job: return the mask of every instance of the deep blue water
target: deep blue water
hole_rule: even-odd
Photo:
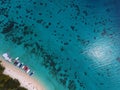
[[[35,72],[34,77],[40,81],[47,86],[48,90],[119,90],[120,88],[120,39],[119,41],[120,35],[120,4],[120,0],[0,0],[0,54],[7,52],[14,58],[19,56],[22,63],[23,62],[30,67]]]

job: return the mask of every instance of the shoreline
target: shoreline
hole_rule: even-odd
[[[35,78],[31,77],[26,73],[25,73],[21,70],[15,66],[10,63],[6,61],[1,57],[0,56],[0,61],[2,61],[1,64],[4,68],[5,66],[5,69],[3,73],[3,74],[8,75],[12,78],[14,79],[18,79],[18,81],[19,81],[21,85],[20,86],[24,87],[29,90],[46,90],[45,86],[41,83],[36,80]]]

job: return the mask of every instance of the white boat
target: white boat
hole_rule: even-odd
[[[12,62],[12,60],[9,56],[8,53],[5,53],[1,56],[5,57],[3,58],[9,62]]]
[[[19,58],[20,57],[16,57],[15,60],[18,60]]]
[[[25,66],[22,66],[22,68],[23,70]]]
[[[28,73],[30,72],[30,69],[29,69],[25,72]]]
[[[19,68],[20,63],[19,61],[17,65]]]

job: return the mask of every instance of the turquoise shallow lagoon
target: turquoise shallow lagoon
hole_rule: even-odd
[[[34,77],[47,86],[47,90],[120,90],[120,39],[119,41],[120,35],[120,7],[119,9],[120,1],[118,0],[0,0],[0,54],[7,52],[9,53],[11,57],[15,58],[18,56],[20,57],[20,61],[27,65],[35,72]]]

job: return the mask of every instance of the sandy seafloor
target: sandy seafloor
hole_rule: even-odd
[[[8,52],[10,56],[14,58],[18,56],[20,57],[20,61],[29,66],[35,73],[33,77],[37,78],[39,81],[44,83],[48,88],[48,90],[120,90],[120,39],[119,41],[120,35],[120,8],[119,10],[120,0],[0,0],[0,54]]]

